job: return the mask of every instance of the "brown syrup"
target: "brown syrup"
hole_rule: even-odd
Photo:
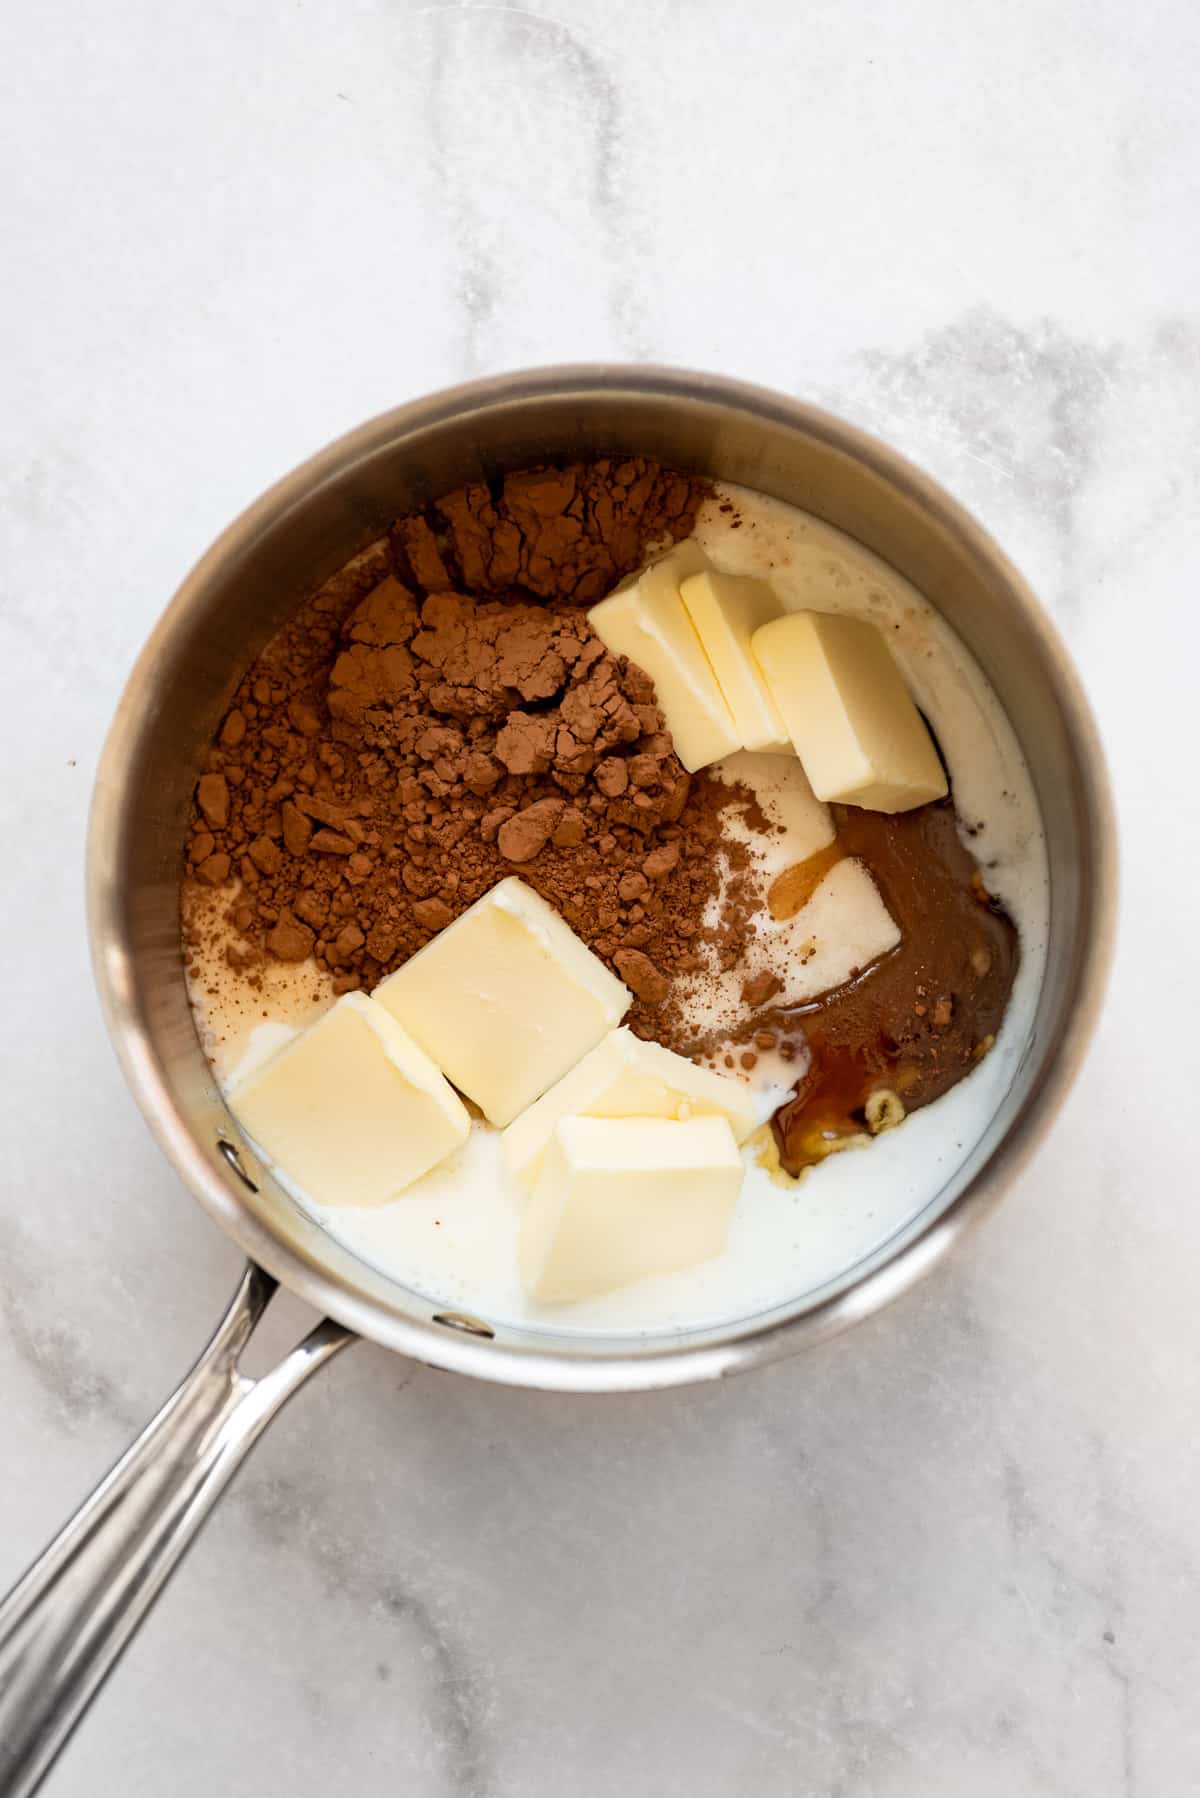
[[[782,921],[794,916],[812,897],[820,883],[838,862],[845,858],[847,851],[836,837],[827,845],[802,861],[784,870],[772,883],[767,896],[768,909],[775,920]]]
[[[1020,948],[1014,924],[986,891],[979,867],[959,837],[951,800],[892,815],[836,805],[831,808],[837,841],[777,878],[768,897],[773,916],[792,916],[838,859],[857,856],[867,867],[902,935],[897,947],[840,986],[800,1006],[773,1014],[780,1030],[800,1028],[807,1043],[811,1063],[792,1096],[771,1120],[782,1166],[794,1175],[868,1131],[868,1100],[881,1093],[897,1094],[905,1114],[931,1102],[957,1083],[987,1051],[1002,1021],[1017,969]]]

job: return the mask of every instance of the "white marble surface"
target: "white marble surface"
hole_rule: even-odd
[[[1126,872],[1122,947],[1099,1043],[1068,1110],[1019,1193],[917,1296],[813,1356],[713,1390],[584,1401],[500,1391],[413,1368],[364,1346],[341,1358],[267,1438],[49,1783],[56,1798],[409,1792],[459,1798],[791,1798],[1181,1798],[1200,1790],[1200,1394],[1193,1068],[1200,993],[1184,925],[1196,915],[1200,830],[1188,766],[1200,752],[1200,179],[1197,31],[1189,0],[1014,0],[1013,5],[557,0],[525,6],[262,0],[251,7],[49,0],[6,16],[0,579],[5,1179],[0,1206],[0,1584],[18,1571],[182,1371],[233,1284],[238,1258],[161,1163],[119,1079],[91,996],[81,901],[82,837],[92,767],[125,671],[176,580],[224,522],[270,480],[344,427],[395,401],[476,372],[576,357],[652,358],[742,374],[836,406],[919,458],[987,521],[1041,589],[1075,650],[1107,732],[1122,815]]]

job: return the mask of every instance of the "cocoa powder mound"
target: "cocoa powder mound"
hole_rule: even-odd
[[[426,592],[455,587],[480,595],[508,594],[517,589],[541,599],[567,599],[591,605],[645,560],[647,548],[664,539],[680,540],[690,533],[706,484],[643,459],[615,460],[601,458],[585,464],[533,468],[508,475],[497,495],[482,483],[467,484],[438,501],[428,513],[399,521],[392,531],[400,576]]]
[[[519,873],[621,975],[635,995],[631,1026],[660,1040],[672,1040],[671,975],[694,968],[705,905],[714,893],[722,811],[748,796],[680,767],[645,674],[604,650],[581,610],[644,560],[649,548],[689,534],[705,487],[643,460],[518,472],[500,487],[466,486],[403,520],[302,605],[243,678],[199,779],[187,855],[187,880],[211,889],[238,883],[225,914],[239,937],[230,959],[249,980],[264,956],[297,963],[313,955],[341,990],[373,986],[508,873]]]

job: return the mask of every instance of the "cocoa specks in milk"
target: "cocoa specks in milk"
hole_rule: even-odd
[[[266,957],[297,963],[313,956],[343,990],[374,986],[505,875],[519,873],[618,972],[635,994],[632,1027],[666,1042],[676,1033],[669,1001],[672,974],[694,968],[704,909],[717,888],[716,850],[724,807],[747,796],[680,767],[645,674],[608,653],[588,626],[585,609],[643,561],[652,546],[689,535],[705,488],[644,460],[601,461],[511,474],[497,492],[481,484],[460,488],[420,513],[405,518],[301,606],[243,678],[200,775],[187,854],[189,882],[231,892],[223,920],[237,935],[229,957],[250,982]],[[211,907],[185,906],[191,931],[215,926]],[[723,925],[729,955],[738,953],[737,924]]]

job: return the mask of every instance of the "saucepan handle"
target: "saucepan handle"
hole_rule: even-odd
[[[353,1333],[326,1319],[269,1372],[254,1380],[239,1372],[238,1360],[277,1287],[274,1279],[249,1263],[227,1312],[195,1366],[159,1413],[0,1605],[0,1798],[23,1798],[34,1791],[244,1458],[272,1417],[307,1379],[353,1338]]]

